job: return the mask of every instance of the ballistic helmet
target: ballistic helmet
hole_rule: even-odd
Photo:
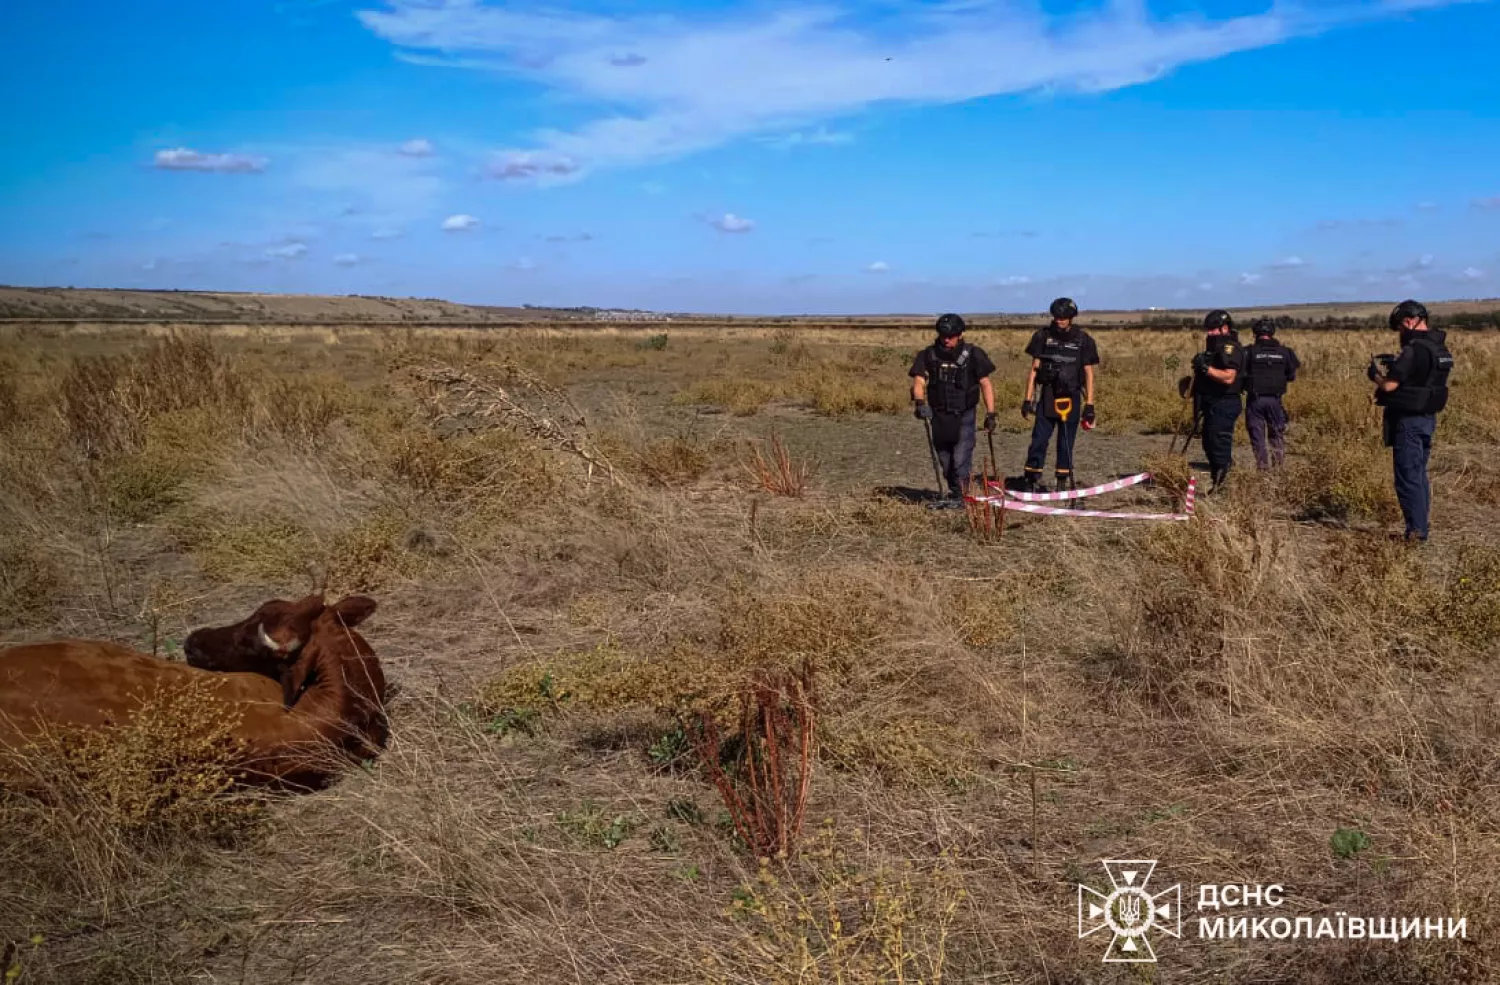
[[[1389,325],[1392,330],[1400,330],[1404,327],[1403,323],[1406,318],[1418,318],[1425,322],[1428,318],[1428,311],[1424,305],[1414,300],[1408,299],[1397,305],[1390,314]]]
[[[1274,320],[1263,316],[1262,318],[1256,319],[1252,326],[1252,332],[1257,337],[1267,336],[1266,337],[1274,336],[1276,331],[1276,326]]]
[[[965,321],[956,313],[945,313],[936,320],[936,330],[939,338],[952,338],[961,335],[966,329]]]
[[[1215,331],[1223,327],[1227,326],[1233,329],[1233,318],[1226,310],[1216,309],[1205,316],[1204,327],[1206,331]]]
[[[1052,318],[1059,321],[1076,318],[1078,314],[1078,308],[1072,299],[1064,297],[1053,301],[1049,309]]]

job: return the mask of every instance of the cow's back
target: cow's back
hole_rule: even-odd
[[[209,678],[216,683],[215,697],[223,700],[265,702],[280,707],[280,692],[274,681],[252,674],[214,674],[104,641],[68,639],[52,642],[24,645],[0,651],[0,745],[15,745],[57,727],[106,727],[126,724],[134,710],[154,695],[187,687],[190,681]]]

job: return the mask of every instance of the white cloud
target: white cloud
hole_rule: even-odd
[[[265,256],[274,259],[298,259],[307,253],[308,247],[300,242],[294,242],[278,247],[269,248],[265,250]]]
[[[388,240],[398,238],[402,236],[402,230],[391,227],[380,227],[373,231],[371,238],[377,240]]]
[[[996,286],[1003,287],[1012,287],[1028,285],[1032,283],[1032,278],[1024,275],[1012,275],[1003,277],[996,281]]]
[[[1263,278],[1261,274],[1245,272],[1241,274],[1238,281],[1241,285],[1250,286],[1260,283]]]
[[[531,271],[536,269],[537,265],[533,260],[528,257],[521,257],[512,264],[513,268],[519,271]]]
[[[403,50],[398,55],[410,62],[484,70],[538,84],[577,104],[600,106],[599,115],[570,130],[544,129],[511,155],[544,154],[569,166],[552,177],[574,179],[589,169],[669,160],[745,138],[825,123],[883,104],[951,104],[1002,94],[1060,90],[1101,92],[1149,82],[1189,65],[1312,35],[1358,21],[1390,17],[1451,0],[1348,0],[1336,5],[1272,4],[1266,12],[1229,17],[1154,17],[1145,0],[1118,0],[1066,14],[1050,14],[1038,3],[962,0],[924,4],[889,2],[798,7],[757,5],[728,12],[592,14],[553,7],[467,0],[388,0],[385,9],[357,13],[365,27]],[[874,5],[879,16],[856,19]]]
[[[565,180],[582,169],[570,156],[546,152],[508,151],[496,154],[485,171],[490,177],[503,180],[539,179],[544,182]]]
[[[342,266],[353,266],[362,262],[364,258],[357,254],[351,253],[344,253],[333,256],[333,263]]]
[[[1197,285],[1199,291],[1206,292],[1210,292],[1214,290],[1214,283],[1204,281]]]
[[[170,170],[188,170],[230,173],[251,173],[263,171],[268,162],[265,158],[226,153],[204,153],[186,148],[159,150],[154,157],[154,166],[159,169]]]
[[[154,259],[151,259],[142,264],[141,269],[148,272],[156,270],[158,266],[158,262]]]
[[[873,273],[884,273],[890,271],[890,265],[884,261],[875,261],[868,265],[866,271]]]
[[[724,233],[744,233],[752,231],[755,227],[755,221],[738,216],[732,213],[726,213],[722,216],[707,218],[705,222]]]
[[[406,141],[399,146],[398,151],[401,155],[411,157],[428,157],[435,153],[435,146],[426,139],[419,138]]]
[[[457,214],[449,217],[442,222],[441,227],[444,231],[464,231],[474,228],[479,224],[479,220],[474,216],[465,214]]]
[[[1416,267],[1423,269],[1430,268],[1433,264],[1435,259],[1432,254],[1428,253],[1419,257],[1416,262]]]
[[[1466,280],[1475,281],[1483,279],[1485,275],[1484,272],[1474,267],[1470,266],[1463,271],[1463,276]]]
[[[1275,269],[1295,269],[1305,266],[1305,261],[1299,256],[1292,255],[1285,258],[1272,264]]]
[[[797,131],[779,137],[767,138],[764,142],[779,149],[791,149],[799,146],[832,145],[845,145],[853,142],[854,138],[853,133],[831,131],[820,125],[815,131]]]
[[[1441,206],[1437,203],[1430,201],[1422,201],[1417,204],[1416,208],[1421,211],[1426,211],[1431,212],[1440,210]]]

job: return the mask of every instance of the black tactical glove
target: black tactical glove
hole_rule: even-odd
[[[1090,431],[1094,429],[1095,425],[1095,412],[1094,405],[1090,403],[1085,405],[1081,420],[1083,429]]]
[[[1210,356],[1208,352],[1198,352],[1192,360],[1192,367],[1197,373],[1202,374],[1205,372],[1209,362]]]
[[[919,400],[915,402],[915,416],[919,419],[926,420],[930,420],[932,416],[932,410],[925,401]]]
[[[1027,400],[1022,402],[1021,412],[1024,420],[1030,418],[1035,411],[1035,400]]]
[[[991,411],[986,413],[983,423],[983,427],[986,432],[992,432],[996,429],[997,421],[997,416],[995,412]]]

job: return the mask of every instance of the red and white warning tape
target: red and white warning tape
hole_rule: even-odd
[[[1000,496],[965,497],[969,502],[997,505],[1003,510],[1013,510],[1041,515],[1093,518],[1183,521],[1193,518],[1195,504],[1196,477],[1190,477],[1185,494],[1183,513],[1163,514],[1070,509],[1044,506],[1010,497],[1044,498],[1056,499],[1076,498],[1137,484],[1150,476],[1148,472],[1128,479],[1063,494],[1020,494],[1007,490]]]
[[[1005,489],[1002,483],[991,480],[987,484],[990,489],[1001,491],[1010,499],[1026,502],[1037,502],[1058,501],[1088,497],[1125,488],[1148,481],[1151,477],[1150,471],[1110,482],[1082,489],[1066,490],[1049,493],[1029,493]]]

